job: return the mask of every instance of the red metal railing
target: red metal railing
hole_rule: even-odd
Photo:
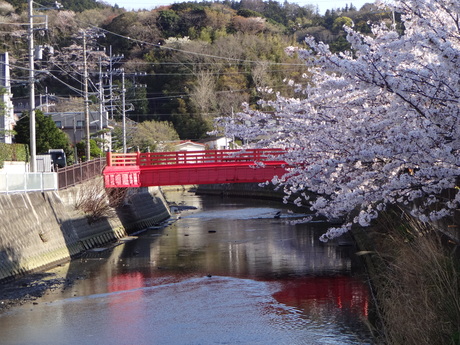
[[[107,156],[106,161],[107,166],[134,166],[139,165],[139,153],[119,153],[107,152]]]
[[[286,163],[282,159],[283,149],[249,149],[245,150],[219,150],[197,151],[160,152],[146,153],[131,153],[127,154],[107,153],[107,165],[104,171],[104,179],[106,187],[137,187],[175,185],[226,183],[263,182],[270,180],[275,176],[281,176],[286,172],[285,167]],[[258,162],[264,163],[264,169],[253,169]]]
[[[107,166],[135,166],[144,167],[162,165],[204,164],[219,164],[250,163],[257,161],[280,161],[275,158],[285,152],[280,149],[248,149],[246,150],[218,150],[196,151],[153,152],[151,153],[129,153],[125,154],[108,152],[107,157]]]

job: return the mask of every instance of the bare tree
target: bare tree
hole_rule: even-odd
[[[197,73],[196,81],[193,85],[191,92],[191,102],[197,109],[201,113],[208,113],[214,109],[216,105],[216,82],[215,77],[209,71],[202,70]]]

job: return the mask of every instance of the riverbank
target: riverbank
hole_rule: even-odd
[[[401,210],[393,209],[383,213],[371,228],[355,228],[352,233],[359,249],[358,255],[362,257],[367,268],[374,306],[372,316],[375,336],[379,344],[405,344],[409,345],[452,344],[460,344],[460,263],[458,246],[451,238],[431,224],[421,223]]]
[[[0,227],[0,282],[19,276],[45,269],[66,261],[84,251],[119,239],[140,230],[160,223],[170,217],[170,211],[160,189],[156,187],[128,189],[116,196],[106,194],[101,179],[95,179],[81,185],[57,192],[37,192],[0,195],[0,216],[2,220]],[[86,204],[87,209],[82,208]]]

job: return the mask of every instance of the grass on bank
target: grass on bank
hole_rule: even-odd
[[[460,345],[460,263],[457,246],[445,239],[429,225],[418,221],[401,212],[391,211],[381,216],[376,228],[371,233],[372,245],[375,249],[372,259],[370,274],[376,302],[376,311],[378,318],[378,338],[382,343],[390,345]]]

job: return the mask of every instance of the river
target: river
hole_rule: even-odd
[[[153,228],[113,245],[88,251],[80,258],[46,272],[46,279],[77,277],[63,287],[48,290],[44,295],[33,302],[12,308],[0,314],[0,343],[4,345],[15,344],[28,345],[41,344],[160,345],[237,344],[285,345],[306,344],[373,344],[365,324],[368,316],[369,302],[368,288],[364,281],[361,263],[354,254],[355,250],[348,238],[322,244],[318,239],[328,225],[324,223],[292,224],[287,221],[299,215],[290,213],[286,205],[268,201],[200,196],[181,191],[166,193],[167,198],[178,205],[173,219],[164,227]],[[275,218],[276,212],[281,212],[280,218]]]

